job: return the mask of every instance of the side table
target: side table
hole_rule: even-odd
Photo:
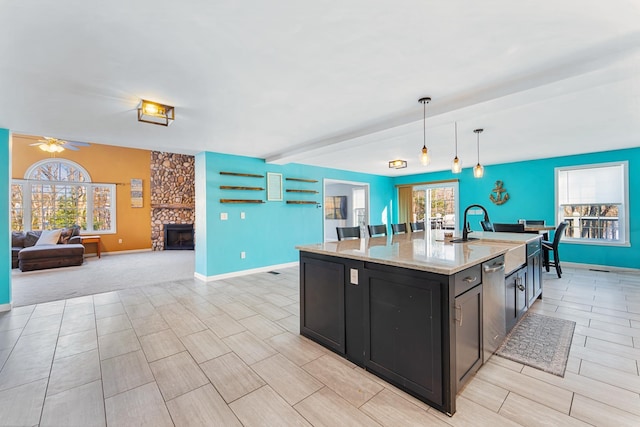
[[[97,250],[96,250],[98,258],[101,258],[101,250],[100,245],[101,237],[98,235],[84,235],[80,236],[82,244],[85,245],[85,249],[87,243],[95,243],[96,245]]]

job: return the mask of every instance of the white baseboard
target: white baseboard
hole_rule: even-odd
[[[6,304],[0,304],[0,312],[6,312],[11,310],[12,308],[12,304],[10,303]]]
[[[584,269],[593,270],[615,272],[621,272],[640,273],[640,269],[629,268],[625,267],[619,267],[602,265],[581,263],[567,262],[562,261],[561,264],[562,267],[567,267]],[[549,268],[551,272],[555,271],[553,266]]]
[[[125,254],[139,253],[146,252],[150,252],[153,250],[150,248],[147,249],[143,249],[127,250],[119,251],[103,252],[102,251],[101,256],[107,256]],[[93,253],[87,253],[89,254],[85,254],[85,256],[87,255],[92,256],[92,255],[97,257],[97,254]]]
[[[239,277],[252,274],[272,271],[278,269],[284,268],[288,268],[298,266],[299,263],[297,261],[289,263],[275,265],[240,271],[234,272],[211,276],[205,276],[196,272],[194,275],[195,278],[202,281],[208,282],[236,277]]]

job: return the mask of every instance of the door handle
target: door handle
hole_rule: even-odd
[[[459,310],[460,316],[458,319],[457,312],[455,320],[458,322],[458,326],[462,327],[463,317],[463,311],[461,305],[456,305],[455,310],[456,308],[456,312]]]
[[[486,266],[484,266],[484,272],[487,273],[491,273],[496,272],[502,270],[504,270],[505,267],[504,263],[499,263],[492,267]]]

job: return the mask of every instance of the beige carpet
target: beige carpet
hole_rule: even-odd
[[[49,301],[59,300],[164,282],[194,278],[194,251],[150,251],[137,253],[119,254],[103,254],[102,258],[87,257],[82,266],[51,269],[28,272],[22,272],[18,269],[12,270],[12,298],[14,307],[34,304]]]

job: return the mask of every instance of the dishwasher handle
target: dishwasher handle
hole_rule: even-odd
[[[492,266],[484,265],[483,268],[485,273],[492,273],[497,272],[501,270],[504,270],[505,266],[505,264],[503,263],[499,263]]]

